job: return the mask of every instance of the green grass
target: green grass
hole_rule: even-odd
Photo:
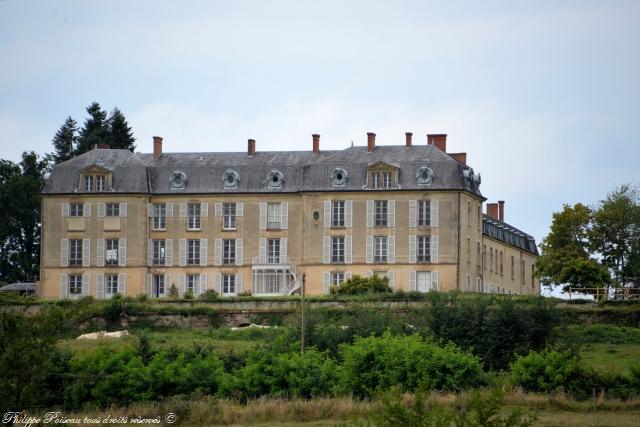
[[[640,344],[585,344],[581,349],[580,353],[582,358],[582,362],[602,372],[610,373],[629,374],[631,366],[638,365],[640,358]]]
[[[585,325],[577,324],[572,324],[563,329],[559,329],[556,332],[562,340],[579,344],[640,344],[640,328],[620,326],[611,324],[589,324]]]

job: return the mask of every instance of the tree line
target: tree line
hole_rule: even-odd
[[[78,127],[78,123],[72,117],[68,117],[54,135],[52,141],[52,152],[40,155],[31,150],[23,152],[21,161],[17,163],[4,159],[0,159],[0,282],[31,281],[39,275],[40,254],[41,212],[39,196],[45,184],[45,176],[55,165],[91,150],[97,145],[113,148],[135,150],[135,140],[132,130],[122,112],[116,107],[108,114],[96,101],[86,108],[87,116],[82,127]]]

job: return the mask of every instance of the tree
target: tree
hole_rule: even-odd
[[[566,290],[571,287],[573,291],[595,294],[594,288],[602,288],[606,285],[610,284],[611,278],[609,272],[605,266],[593,259],[574,259],[566,262],[562,269],[557,276],[560,282],[569,284],[563,289]]]
[[[640,199],[637,190],[628,184],[624,184],[607,195],[593,215],[593,225],[589,233],[589,240],[591,250],[600,254],[603,264],[609,268],[613,275],[616,285],[626,287],[635,271],[639,268],[637,254],[640,237]]]
[[[40,247],[40,204],[39,195],[44,185],[44,174],[47,168],[47,161],[38,157],[34,152],[23,152],[22,161],[17,165],[9,161],[0,160],[0,227],[0,281],[28,280],[38,275],[39,269]]]
[[[69,116],[64,123],[56,133],[52,141],[55,152],[46,156],[52,164],[57,164],[70,159],[73,157],[78,137],[77,132],[77,123],[73,118]]]
[[[115,149],[128,149],[133,152],[135,148],[135,139],[124,115],[118,108],[114,108],[108,120],[109,129],[108,136],[108,143],[110,144],[110,148]]]
[[[593,213],[591,209],[580,203],[572,206],[565,204],[562,211],[554,213],[550,232],[543,240],[540,246],[542,255],[536,261],[536,273],[546,287],[554,287],[563,284],[573,287],[583,287],[587,283],[594,284],[594,278],[598,277],[602,270],[598,268],[598,262],[590,258],[589,247],[590,224]]]
[[[108,140],[109,130],[107,118],[107,114],[97,102],[93,102],[86,110],[89,115],[80,131],[75,153],[77,155],[84,153],[90,150],[97,144],[107,144]]]

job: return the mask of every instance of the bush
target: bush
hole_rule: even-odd
[[[383,278],[375,274],[371,277],[366,278],[356,275],[337,286],[331,286],[330,291],[331,295],[357,295],[371,293],[391,293],[392,290],[389,286],[389,279],[386,277]]]
[[[103,316],[107,322],[112,323],[119,321],[122,316],[125,307],[123,298],[121,294],[116,293],[104,308],[103,311]]]
[[[398,386],[404,391],[409,392],[420,389],[456,391],[483,384],[484,376],[480,361],[475,357],[462,351],[452,344],[442,347],[417,335],[407,336],[394,336],[387,332],[381,337],[357,338],[353,345],[341,345],[340,354],[343,362],[341,366],[341,391],[360,397],[372,396],[379,391]]]
[[[218,294],[213,290],[207,290],[199,295],[199,299],[203,301],[207,301],[211,302],[213,301],[217,301],[219,298]]]

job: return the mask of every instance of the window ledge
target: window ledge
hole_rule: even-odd
[[[202,231],[202,229],[200,228],[187,228],[187,231]]]

